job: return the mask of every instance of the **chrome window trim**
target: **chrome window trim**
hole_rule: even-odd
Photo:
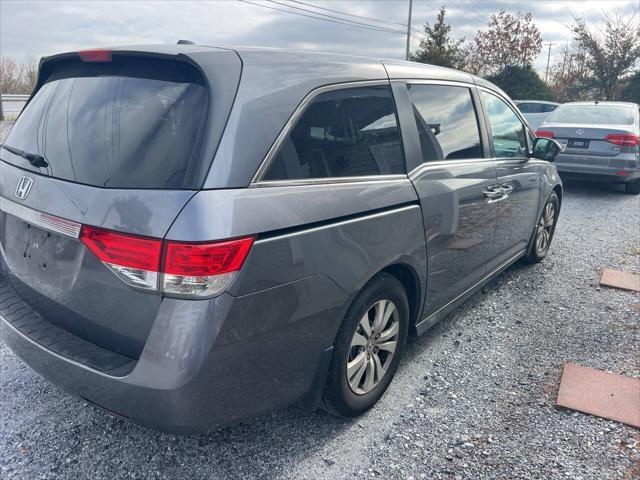
[[[298,236],[325,230],[333,228],[356,223],[385,216],[420,208],[419,204],[413,204],[398,208],[386,210],[382,212],[370,214],[366,214],[366,211],[360,216],[346,220],[339,220],[328,224],[304,229],[304,226],[299,230],[259,240],[254,243],[257,245],[264,244],[270,242]]]
[[[448,80],[426,79],[416,79],[406,78],[408,79],[396,80],[402,82],[408,85],[419,84],[435,85],[454,86],[460,87],[473,88],[477,86],[473,83],[466,82],[460,81]]]
[[[277,152],[285,138],[290,132],[294,125],[304,112],[309,104],[318,96],[324,93],[352,88],[382,85],[390,85],[389,79],[381,80],[353,81],[322,86],[314,89],[305,96],[286,123],[267,153],[256,173],[251,181],[250,186],[264,183],[266,187],[273,184],[268,182],[284,182],[305,180],[307,179],[298,179],[270,181],[263,181],[262,178],[271,164]],[[380,177],[379,176],[366,176],[367,180],[373,177]],[[325,177],[324,180],[337,177]],[[351,179],[356,178],[364,178],[362,177],[351,177]],[[392,94],[390,93],[392,99]]]
[[[408,173],[408,177],[412,178],[430,169],[439,167],[448,166],[462,165],[469,164],[476,164],[484,162],[493,162],[496,160],[493,158],[489,158],[480,157],[476,158],[469,159],[449,160],[441,160],[425,162],[418,166]]]
[[[79,236],[82,225],[79,223],[33,209],[24,205],[19,204],[3,197],[0,197],[0,210],[27,223],[44,229],[64,236],[77,239]]]
[[[257,183],[253,183],[248,186],[251,188],[278,187],[312,185],[335,184],[352,184],[371,183],[386,182],[401,181],[409,179],[407,174],[390,174],[388,175],[354,176],[350,177],[326,177],[307,179],[273,180],[264,180]]]

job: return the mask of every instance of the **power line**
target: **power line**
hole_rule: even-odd
[[[374,21],[387,24],[400,26],[405,27],[408,25],[403,23],[383,20],[372,17],[354,14],[328,8],[317,6],[311,4],[296,0],[289,0],[289,2],[304,5],[316,9],[330,12],[335,13],[346,16],[368,20]]]
[[[301,16],[305,17],[354,27],[371,30],[399,34],[407,34],[403,31],[390,29],[383,27],[376,26],[359,22],[352,21],[347,19],[334,20],[330,18],[326,18],[323,16],[315,16],[318,15],[324,15],[316,12],[306,11],[314,15],[310,15],[293,11],[257,3],[247,0],[237,0],[237,1],[255,6]]]

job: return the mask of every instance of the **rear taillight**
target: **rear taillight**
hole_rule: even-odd
[[[619,146],[637,146],[639,143],[639,139],[638,135],[632,134],[610,134],[605,136],[605,141],[615,144]]]
[[[231,283],[242,266],[253,244],[254,238],[249,237],[220,242],[200,243],[192,243],[168,241],[125,234],[88,226],[83,226],[80,233],[80,240],[117,276],[131,286],[148,290],[158,290],[165,294],[174,296],[209,297],[222,293]]]
[[[188,243],[167,241],[165,245],[162,288],[163,292],[176,295],[201,296],[211,296],[226,290],[235,277],[236,272],[240,270],[253,244],[253,236],[229,241],[209,243]]]
[[[536,130],[535,135],[537,137],[551,138],[552,140],[555,136],[555,134],[553,131],[545,130]]]
[[[90,50],[85,50],[77,52],[80,57],[82,61],[87,62],[99,62],[97,63],[112,62],[112,51],[103,49],[92,49]]]

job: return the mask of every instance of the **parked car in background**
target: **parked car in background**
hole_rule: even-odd
[[[640,126],[640,116],[639,105],[634,103],[605,101],[597,102],[574,102],[561,105],[544,121],[536,132],[536,136],[552,138],[560,142],[564,151],[556,157],[556,167],[562,176],[588,180],[623,183],[628,194],[640,194],[640,150],[639,146]]]
[[[462,72],[418,64],[336,55],[244,48],[235,50],[185,44],[66,53],[43,59],[36,89],[0,151],[0,323],[5,343],[38,372],[87,401],[123,418],[173,432],[195,432],[298,402],[346,416],[358,415],[374,405],[391,382],[409,332],[421,334],[515,261],[539,262],[547,255],[560,210],[563,186],[552,162],[560,147],[553,139],[534,138],[511,99],[491,83]]]
[[[536,100],[514,100],[515,103],[528,122],[531,128],[535,130],[551,112],[555,110],[560,104],[555,102]]]

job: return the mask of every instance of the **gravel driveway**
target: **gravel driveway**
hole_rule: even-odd
[[[194,479],[283,478],[485,479],[640,479],[640,433],[635,429],[587,415],[554,408],[561,367],[567,361],[640,377],[640,295],[598,287],[599,268],[606,266],[640,272],[640,197],[626,196],[618,186],[568,184],[551,255],[541,264],[531,267],[513,266],[425,336],[410,342],[394,382],[376,408],[361,418],[345,422],[321,412],[311,413],[292,408],[198,437],[179,437],[161,434],[106,415],[63,392],[34,373],[0,343],[0,478],[59,479],[177,478]]]

